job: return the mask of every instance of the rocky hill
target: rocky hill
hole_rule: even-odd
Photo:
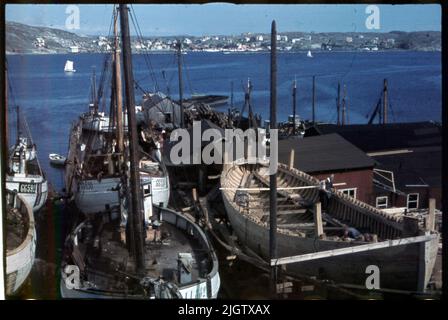
[[[331,32],[323,33],[285,32],[278,35],[279,39],[278,46],[279,50],[289,50],[293,51],[308,50],[345,50],[349,51],[360,50],[375,51],[382,50],[441,51],[441,33],[436,31],[402,32],[398,30],[386,33]],[[111,49],[111,42],[103,36],[81,36],[74,33],[52,28],[31,26],[14,22],[6,22],[6,54],[23,53],[41,54],[50,53],[103,52]],[[188,51],[251,50],[255,51],[268,50],[270,43],[270,34],[243,34],[236,36],[213,36],[201,37],[179,36],[183,41],[183,48]],[[133,52],[151,51],[174,50],[176,37],[146,37],[140,41],[132,39]]]
[[[6,48],[6,53],[66,53],[72,51],[71,47],[78,47],[82,51],[86,52],[95,50],[92,44],[92,38],[80,36],[74,33],[52,28],[31,26],[14,22],[6,22],[6,36],[5,40]]]

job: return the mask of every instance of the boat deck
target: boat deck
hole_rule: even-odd
[[[14,250],[16,248],[23,242],[26,237],[28,230],[28,226],[27,222],[22,215],[18,209],[14,208],[7,208],[6,233],[6,246],[8,251]]]
[[[203,251],[195,239],[186,235],[175,227],[167,223],[162,223],[160,229],[161,237],[161,241],[148,241],[145,245],[146,275],[156,279],[160,277],[167,281],[172,281],[179,284],[178,273],[178,253],[191,253],[195,263],[192,264],[191,273],[191,281],[196,281],[199,276],[204,276],[208,268],[208,257],[207,252]],[[97,289],[110,291],[119,290],[126,290],[125,275],[134,275],[135,265],[134,260],[130,257],[126,247],[119,239],[119,234],[116,227],[109,224],[102,230],[99,243],[94,240],[90,242],[86,252],[86,260],[88,279],[89,282],[94,283]]]
[[[322,225],[327,238],[331,237],[335,239],[345,239],[350,228],[355,234],[361,233],[360,239],[376,237],[380,239],[390,239],[397,238],[401,235],[400,222],[397,218],[336,191],[331,196],[326,207],[322,206]],[[277,183],[278,189],[277,224],[279,229],[289,234],[295,234],[301,236],[313,236],[315,231],[314,214],[314,205],[322,200],[318,185],[319,181],[296,170],[289,170],[282,164],[278,169],[277,176]],[[247,216],[256,223],[265,226],[269,225],[269,175],[266,167],[234,166],[225,173],[224,194],[231,201],[240,214]]]

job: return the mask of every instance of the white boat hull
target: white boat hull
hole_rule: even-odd
[[[48,182],[40,176],[32,177],[28,176],[24,177],[11,176],[7,176],[6,181],[6,189],[13,191],[17,191],[20,196],[32,207],[33,211],[36,212],[41,209],[46,202],[48,194]]]
[[[77,207],[83,214],[90,214],[104,212],[111,208],[119,206],[119,194],[118,187],[121,181],[119,177],[114,177],[112,178],[105,178],[100,181],[96,179],[85,180],[78,182],[78,186],[75,193],[74,200]],[[142,184],[145,183],[151,182],[152,186],[152,202],[163,207],[167,207],[170,195],[169,182],[167,177],[156,178],[150,177],[151,178],[142,179]]]
[[[25,206],[21,210],[25,210],[28,214],[28,232],[24,241],[16,248],[10,251],[7,250],[6,255],[6,282],[5,286],[7,295],[14,295],[20,288],[28,277],[35,259],[36,241],[36,233],[34,219],[31,207],[28,204],[19,194],[17,200],[19,206],[21,202]]]

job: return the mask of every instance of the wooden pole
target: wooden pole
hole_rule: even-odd
[[[94,67],[93,72],[92,82],[93,98],[94,110],[96,114],[98,111],[97,97],[96,86],[96,72]]]
[[[315,123],[315,76],[313,76],[312,85],[312,121],[314,125]]]
[[[234,84],[232,80],[231,82],[231,97],[230,106],[232,110],[234,107]]]
[[[120,4],[120,13],[121,35],[123,51],[123,67],[125,83],[125,92],[128,122],[130,165],[130,191],[131,199],[128,220],[129,232],[131,240],[131,249],[135,255],[136,269],[137,273],[143,273],[145,269],[144,235],[143,223],[144,217],[141,205],[141,194],[139,168],[139,154],[138,145],[137,126],[135,112],[135,106],[134,85],[129,27],[128,14],[128,7],[124,4]]]
[[[387,124],[388,120],[388,88],[387,79],[384,79],[384,83],[383,98],[383,124]]]
[[[318,201],[315,205],[314,210],[314,214],[315,232],[315,236],[319,238],[320,237],[324,234],[323,230],[323,226],[321,208],[321,203],[319,202]]]
[[[427,235],[403,238],[399,239],[391,240],[387,240],[380,242],[357,245],[349,247],[330,250],[321,251],[305,254],[300,255],[281,258],[271,260],[271,266],[276,266],[281,265],[301,262],[333,257],[338,256],[376,250],[393,247],[413,244],[418,243],[431,241],[437,238],[438,235],[433,234],[431,235]]]
[[[277,72],[276,49],[276,39],[277,33],[275,19],[271,26],[271,44],[270,89],[270,130],[277,129]],[[270,256],[271,260],[277,258],[277,176],[275,172],[274,174],[270,175],[270,234],[269,238],[270,242]],[[276,292],[277,270],[275,266],[271,270],[271,277],[273,288],[272,292]]]
[[[116,14],[114,23],[115,45],[114,55],[115,63],[115,74],[116,104],[117,108],[116,109],[117,115],[116,120],[117,118],[117,135],[118,153],[123,154],[124,150],[124,141],[123,118],[123,108],[122,93],[121,70],[120,53],[119,48],[118,25],[118,14]]]
[[[3,142],[6,150],[8,150],[9,146],[9,129],[8,118],[9,114],[8,101],[8,74],[7,67],[8,69],[7,62],[6,60],[5,62],[5,108],[4,112],[5,118],[5,133],[4,131],[5,138]]]
[[[294,167],[294,159],[295,153],[294,149],[291,149],[290,153],[289,164],[289,169],[295,168]]]
[[[19,139],[22,134],[21,130],[20,121],[20,108],[17,104],[16,108],[17,126],[17,133],[16,131],[17,139],[17,144],[19,143]]]
[[[297,89],[297,85],[296,80],[294,80],[293,87],[293,132],[294,136],[296,132],[296,107]]]
[[[435,229],[435,205],[436,203],[434,198],[430,198],[429,201],[428,215],[427,216],[425,222],[425,227],[426,231],[434,231]]]
[[[177,44],[178,70],[178,75],[179,91],[179,95],[180,115],[180,124],[181,128],[184,128],[184,118],[183,99],[183,90],[182,69],[182,60],[181,62],[182,56],[181,49],[182,45],[180,40],[178,40]]]
[[[342,106],[342,125],[345,125],[346,123],[346,86],[344,85],[343,93]]]
[[[340,108],[341,104],[340,99],[340,82],[338,82],[337,97],[337,125],[338,125],[342,124],[340,122]]]

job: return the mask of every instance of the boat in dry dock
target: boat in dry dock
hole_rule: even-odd
[[[8,170],[6,174],[6,189],[17,192],[21,195],[22,199],[30,205],[35,213],[45,204],[48,193],[48,183],[42,170],[37,155],[36,145],[33,143],[26,120],[21,114],[18,106],[17,108],[17,139],[15,144],[10,148],[8,162]]]
[[[19,292],[30,273],[35,258],[36,242],[36,233],[33,212],[32,208],[24,198],[19,194],[10,190],[6,190],[5,195],[5,202],[6,206],[5,210],[6,216],[5,222],[6,222],[5,234],[6,244],[6,280],[5,287],[7,295],[13,295]]]
[[[371,265],[379,267],[381,279],[381,288],[385,288],[415,291],[424,291],[430,279],[437,255],[439,235],[436,231],[423,228],[416,219],[409,217],[397,217],[357,200],[334,189],[322,190],[320,181],[294,168],[279,163],[277,175],[277,211],[277,241],[278,257],[293,257],[290,264],[285,264],[286,272],[300,276],[313,276],[341,283],[355,284],[364,286],[366,279],[366,268]],[[268,167],[264,164],[233,164],[224,166],[221,178],[221,185],[224,204],[233,230],[240,242],[265,259],[269,259],[269,178]]]

